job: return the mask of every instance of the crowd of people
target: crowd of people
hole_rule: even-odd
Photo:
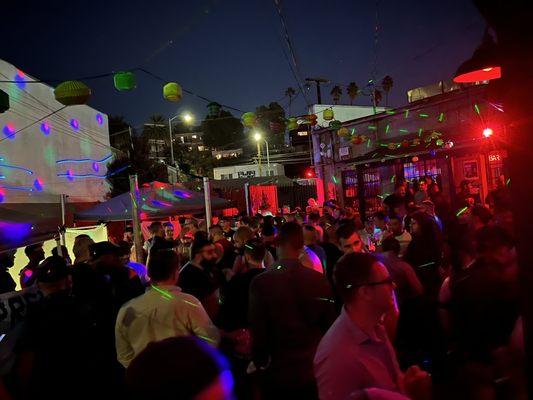
[[[93,242],[86,234],[76,237],[73,263],[64,247],[47,259],[38,244],[25,249],[30,262],[20,275],[22,288],[36,285],[45,297],[29,308],[16,348],[16,359],[9,371],[3,373],[0,394],[11,399],[73,397],[80,398],[116,394],[129,398],[208,399],[417,399],[525,399],[522,327],[509,197],[504,184],[490,194],[485,207],[466,184],[453,205],[444,199],[436,182],[428,177],[411,188],[409,182],[397,178],[394,193],[385,198],[382,209],[362,217],[358,212],[329,200],[321,208],[312,200],[306,210],[284,207],[277,213],[223,217],[209,227],[192,217],[184,219],[178,236],[172,223],[152,222],[149,239],[143,244],[144,259],[135,259],[132,228],[126,228],[122,242]],[[0,268],[5,272],[12,264],[12,254],[1,255]],[[1,292],[14,290],[15,285],[1,274]]]

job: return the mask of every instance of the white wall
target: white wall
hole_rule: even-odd
[[[214,168],[213,172],[214,178],[218,180],[223,179],[221,175],[226,175],[233,174],[232,179],[252,177],[259,177],[259,168],[257,164],[249,164],[247,165],[240,165]],[[270,176],[277,176],[284,175],[285,171],[283,165],[278,163],[270,163]],[[261,167],[262,176],[267,176],[267,165],[265,161]]]
[[[317,114],[317,126],[328,127],[330,121],[325,121],[323,118],[323,111],[328,108],[332,108],[334,112],[334,119],[343,122],[372,115],[374,112],[373,107],[369,106],[361,106],[339,105],[316,104],[311,106],[311,113]],[[376,107],[376,111],[377,113],[385,111],[386,107]]]
[[[0,60],[0,80],[14,80],[18,74],[22,83],[0,83],[0,88],[10,96],[10,109],[0,115],[0,162],[0,180],[0,192],[5,203],[44,203],[59,202],[59,194],[63,193],[69,195],[69,202],[91,202],[102,200],[108,191],[108,185],[103,178],[76,178],[72,181],[56,175],[70,169],[76,174],[91,174],[103,175],[107,174],[106,162],[97,164],[98,172],[93,169],[93,162],[56,164],[59,159],[83,159],[88,158],[98,160],[110,155],[107,115],[88,106],[70,106],[7,139],[10,129],[17,131],[64,106],[55,100],[52,87],[41,83],[23,83],[35,79],[5,61]],[[41,125],[44,121],[50,126],[50,133],[46,136],[41,130]],[[20,167],[33,171],[31,175],[24,171],[1,166],[3,164]],[[70,119],[76,119],[79,123],[79,130],[72,129]],[[42,191],[37,191],[34,183],[37,178],[42,182]],[[101,116],[100,124],[97,120],[97,114]],[[17,190],[13,188],[22,188],[26,190]]]

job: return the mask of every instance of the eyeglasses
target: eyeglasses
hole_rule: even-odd
[[[355,288],[366,286],[373,286],[386,285],[395,286],[395,283],[391,276],[381,281],[374,282],[370,282],[358,284],[350,284],[346,285],[346,289]]]

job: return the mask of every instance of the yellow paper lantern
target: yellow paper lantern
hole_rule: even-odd
[[[323,115],[324,120],[328,121],[333,120],[334,116],[334,113],[332,109],[331,108],[327,108],[329,109],[324,110]]]
[[[349,135],[349,131],[348,128],[344,127],[341,127],[337,132],[338,136],[343,137],[347,137]]]
[[[66,106],[73,105],[81,105],[86,104],[91,95],[91,89],[86,85],[82,82],[78,81],[68,81],[60,83],[55,89],[54,92],[55,99],[62,104]]]
[[[171,82],[166,84],[163,88],[163,94],[165,99],[173,102],[177,102],[181,100],[183,96],[182,88],[179,84],[174,82]]]

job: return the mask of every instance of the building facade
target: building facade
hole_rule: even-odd
[[[313,132],[313,154],[318,183],[318,196],[321,201],[335,198],[342,204],[359,210],[363,216],[379,210],[385,197],[393,192],[396,179],[405,178],[414,188],[422,177],[429,176],[437,183],[445,195],[453,201],[462,181],[470,181],[482,201],[505,174],[505,167],[507,138],[501,106],[491,99],[490,85],[484,84],[462,88],[458,87],[430,97],[418,96],[416,100],[405,106],[343,123],[343,130],[336,131],[324,129]]]
[[[107,166],[114,156],[109,144],[108,121],[107,115],[86,105],[64,106],[55,100],[54,88],[42,83],[32,83],[36,79],[3,60],[0,60],[0,80],[9,82],[0,82],[0,89],[9,95],[10,108],[0,115],[0,200],[4,203],[59,203],[59,195],[66,194],[71,202],[94,202],[103,200],[110,189],[105,177],[108,173]]]

